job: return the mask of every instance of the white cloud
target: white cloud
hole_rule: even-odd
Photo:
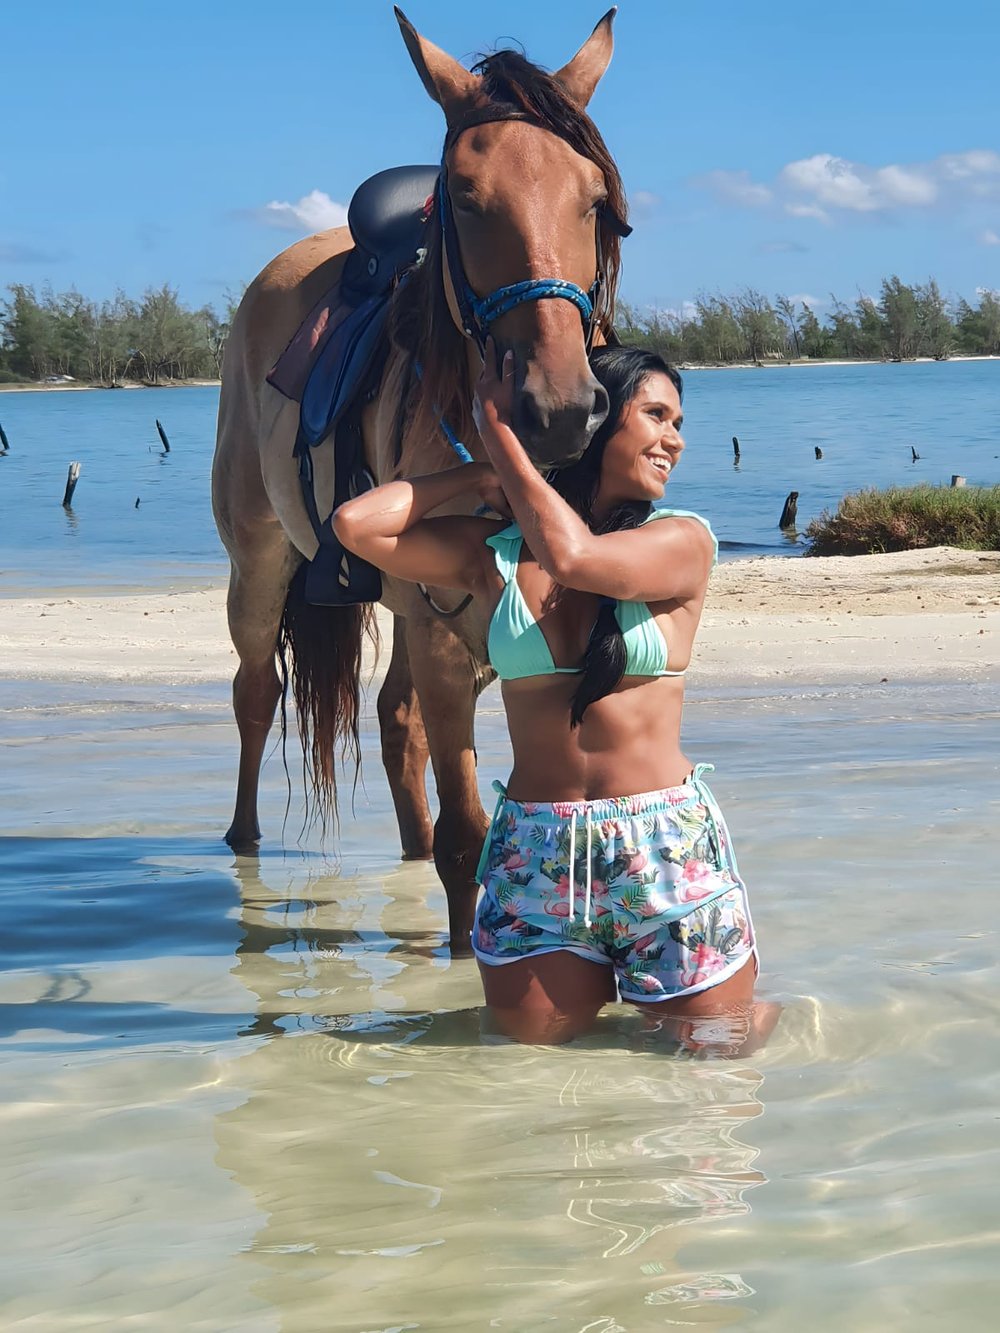
[[[776,203],[789,216],[828,222],[836,215],[870,215],[906,209],[925,209],[942,202],[954,206],[963,196],[986,197],[1000,194],[1000,153],[986,148],[942,155],[924,163],[874,165],[854,162],[828,153],[820,153],[785,164],[771,183],[755,181],[747,171],[712,171],[695,182],[727,202],[753,207]]]
[[[824,298],[817,298],[807,293],[797,293],[790,296],[790,300],[797,305],[808,306],[814,311],[827,305],[828,301]]]
[[[813,218],[823,222],[830,221],[829,214],[823,209],[814,205],[791,203],[784,204],[785,212],[791,216],[798,217]]]
[[[779,181],[793,194],[809,196],[816,202],[803,207],[822,206],[860,212],[872,212],[895,206],[923,206],[934,202],[938,195],[937,185],[925,170],[892,165],[874,169],[852,163],[829,154],[819,154],[789,164],[779,173]]]
[[[873,201],[871,187],[864,182],[848,162],[828,154],[819,154],[788,164],[779,174],[779,182],[789,190],[799,194],[811,195],[821,204],[860,211],[869,211],[877,206]]]
[[[294,203],[277,201],[271,201],[253,215],[267,225],[283,229],[310,232],[347,225],[347,206],[330,198],[324,191],[314,189]]]
[[[906,206],[924,206],[935,202],[938,196],[938,186],[932,177],[922,171],[892,165],[878,169],[875,173],[875,192],[888,202]]]
[[[720,197],[746,206],[757,207],[766,205],[771,202],[772,192],[768,187],[753,182],[748,171],[733,172],[721,170],[715,170],[700,178],[696,183],[704,186]]]
[[[1000,175],[1000,154],[990,150],[971,150],[963,153],[942,155],[938,160],[942,173],[950,179],[967,179],[978,176]]]
[[[662,202],[661,197],[652,191],[639,189],[631,192],[629,196],[629,202],[638,212],[647,214],[655,211]]]
[[[980,233],[979,239],[982,244],[988,246],[1000,246],[1000,235],[994,229],[986,229]]]

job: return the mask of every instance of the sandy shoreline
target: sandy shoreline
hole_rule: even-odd
[[[691,686],[833,684],[870,682],[1000,680],[1000,554],[941,549],[875,556],[796,560],[761,558],[729,562],[715,570],[690,677]],[[11,680],[188,684],[229,682],[236,664],[225,622],[225,588],[221,585],[199,590],[90,595],[76,592],[0,598],[0,678]]]

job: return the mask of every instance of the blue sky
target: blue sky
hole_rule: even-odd
[[[936,276],[947,293],[973,298],[977,287],[1000,288],[1000,4],[840,0],[837,6],[620,0],[614,60],[590,107],[626,179],[636,232],[626,245],[623,295],[637,303],[679,309],[699,293],[751,287],[824,301],[870,291],[891,271],[912,282]],[[221,303],[225,290],[248,280],[280,249],[318,225],[333,225],[360,179],[388,165],[438,158],[444,122],[410,66],[389,4],[380,0],[268,3],[250,0],[47,2],[3,9],[5,132],[0,143],[0,281],[77,288],[96,299],[170,281],[191,304]],[[540,63],[553,69],[567,60],[606,8],[601,0],[508,0],[502,5],[460,0],[410,0],[402,6],[419,30],[462,60],[512,36]]]

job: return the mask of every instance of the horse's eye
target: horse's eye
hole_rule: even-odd
[[[456,213],[467,219],[480,219],[483,215],[483,211],[478,202],[469,198],[461,198],[453,201],[453,206]]]

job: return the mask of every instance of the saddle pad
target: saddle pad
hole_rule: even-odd
[[[267,376],[267,382],[289,399],[300,403],[313,365],[329,339],[342,322],[351,315],[353,307],[340,299],[340,285],[338,281],[316,304],[306,317]]]

